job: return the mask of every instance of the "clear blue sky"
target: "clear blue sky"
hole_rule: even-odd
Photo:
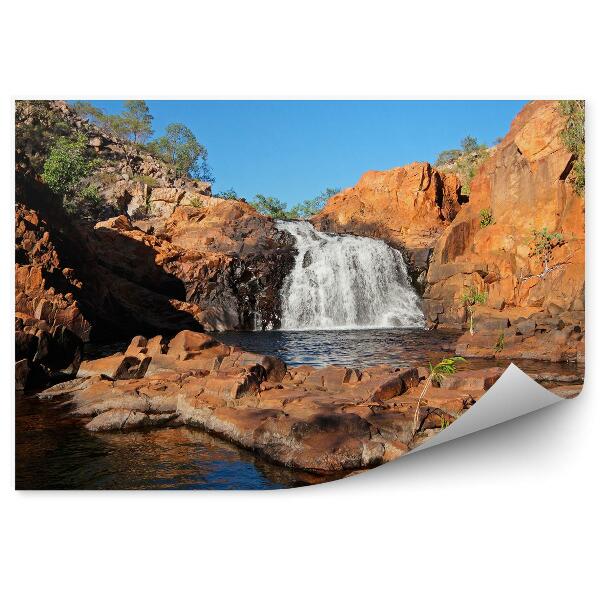
[[[416,161],[433,161],[441,150],[459,147],[462,138],[469,134],[488,144],[507,132],[511,121],[526,101],[149,101],[155,135],[161,135],[169,122],[181,122],[188,126],[208,149],[208,160],[216,179],[213,190],[217,191],[232,188],[241,196],[251,200],[256,193],[274,196],[292,206],[298,202],[315,196],[327,187],[348,187],[354,185],[362,173],[371,169],[382,170]],[[108,113],[122,110],[121,101],[92,101]]]

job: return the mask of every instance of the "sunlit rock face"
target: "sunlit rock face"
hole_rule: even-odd
[[[428,272],[424,303],[426,315],[431,324],[442,326],[461,324],[466,319],[460,298],[469,285],[488,293],[485,305],[478,308],[479,317],[507,318],[513,326],[519,319],[562,317],[564,322],[582,321],[584,305],[584,199],[577,195],[568,180],[574,156],[564,147],[560,134],[566,122],[556,101],[535,101],[525,106],[513,122],[510,130],[493,155],[482,166],[472,183],[470,201],[460,212],[436,244]],[[532,251],[533,231],[545,229],[552,234],[560,234],[559,244],[556,239],[546,265],[542,256]],[[485,226],[481,224],[481,210],[491,211],[492,224]]]

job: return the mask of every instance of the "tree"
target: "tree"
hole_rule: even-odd
[[[468,135],[461,142],[461,146],[464,153],[470,153],[474,152],[478,149],[479,145],[477,140],[475,137]]]
[[[546,227],[545,227],[540,230],[533,230],[532,233],[531,245],[532,245],[531,255],[538,256],[543,263],[544,269],[540,277],[544,278],[547,273],[551,270],[549,265],[554,247],[563,244],[563,237],[561,233],[550,233]]]
[[[340,192],[340,188],[327,188],[313,199],[303,201],[295,206],[287,212],[287,217],[291,219],[307,219],[321,211],[329,199]]]
[[[72,104],[73,109],[75,110],[78,115],[91,121],[95,123],[101,123],[105,116],[102,110],[94,105],[88,101],[77,101]]]
[[[75,193],[83,179],[90,173],[95,163],[86,157],[87,141],[84,135],[80,134],[74,140],[67,137],[61,137],[56,140],[44,165],[42,178],[53,192],[62,196],[65,207],[69,206],[69,200],[68,196]]]
[[[121,117],[124,122],[125,129],[128,136],[135,143],[143,142],[154,133],[151,126],[153,118],[145,101],[143,100],[130,100],[124,102],[125,110]]]
[[[166,162],[174,166],[177,174],[181,176],[187,175],[192,176],[198,174],[202,175],[201,171],[202,167],[201,163],[205,163],[208,154],[206,148],[200,144],[191,130],[186,126],[180,123],[174,123],[167,126],[165,131],[165,135],[154,140],[148,144],[148,147]]]
[[[285,210],[285,204],[276,198],[272,197],[267,197],[261,194],[257,194],[254,201],[249,203],[260,213],[269,216],[275,219],[282,219],[289,218]]]
[[[444,358],[434,366],[429,364],[430,373],[424,383],[423,388],[417,402],[413,419],[412,435],[414,436],[418,430],[419,420],[419,414],[421,403],[426,393],[433,382],[439,383],[448,375],[454,374],[457,370],[459,363],[467,361],[461,356],[456,356],[449,358]]]
[[[487,300],[487,293],[478,291],[474,286],[470,286],[467,293],[466,291],[461,297],[461,302],[465,305],[469,318],[469,331],[472,336],[474,333],[474,316],[475,306],[484,304]]]

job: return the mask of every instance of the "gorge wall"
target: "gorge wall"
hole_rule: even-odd
[[[457,349],[465,355],[540,358],[555,360],[583,360],[584,302],[584,199],[576,193],[570,182],[570,174],[575,156],[565,147],[561,135],[566,122],[556,101],[535,101],[526,105],[513,121],[509,132],[481,167],[472,182],[468,202],[461,196],[460,183],[454,175],[442,174],[426,163],[417,163],[387,171],[366,173],[356,186],[331,198],[326,207],[311,220],[318,229],[352,233],[380,238],[414,256],[416,248],[425,250],[420,263],[424,312],[431,327],[466,328],[467,316],[463,295],[472,289],[485,295],[485,302],[475,308],[478,333],[462,340]],[[534,230],[553,236],[548,243],[549,253],[535,251]],[[489,215],[489,223],[483,220],[482,211]]]
[[[229,200],[213,197],[209,183],[176,176],[173,169],[140,147],[113,136],[79,116],[65,103],[60,101],[17,102],[16,119],[16,285],[17,311],[27,319],[66,325],[83,339],[116,339],[140,333],[175,332],[185,329],[210,331],[279,324],[279,286],[293,263],[293,240],[275,228],[273,220],[261,214],[243,200]],[[84,135],[90,156],[97,165],[86,181],[97,188],[101,197],[93,216],[69,214],[42,181],[41,170],[52,141],[61,135]]]
[[[460,197],[461,185],[457,175],[442,173],[427,163],[416,163],[384,171],[367,171],[354,187],[344,190],[330,199],[324,209],[310,220],[314,226],[321,231],[352,234],[382,239],[395,248],[402,250],[417,286],[422,288],[430,252],[438,238],[458,213],[466,198]]]

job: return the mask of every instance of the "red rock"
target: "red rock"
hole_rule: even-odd
[[[465,321],[465,312],[460,297],[470,285],[489,294],[485,307],[477,307],[476,330],[486,327],[485,315],[495,311],[494,318],[512,321],[530,318],[532,314],[545,312],[551,315],[584,307],[584,200],[575,193],[567,179],[573,155],[564,147],[561,136],[565,121],[555,101],[536,101],[526,105],[513,122],[510,130],[493,155],[484,162],[472,183],[470,199],[436,243],[428,274],[424,302],[426,315],[433,325],[452,324],[462,326]],[[552,270],[542,277],[543,268],[538,257],[532,255],[530,245],[533,230],[545,228],[550,232],[560,232],[564,243],[553,251],[550,266]],[[485,228],[480,226],[480,212],[483,208],[491,210],[494,222]],[[531,356],[543,359],[533,349]],[[490,329],[496,329],[496,323],[490,323]]]

